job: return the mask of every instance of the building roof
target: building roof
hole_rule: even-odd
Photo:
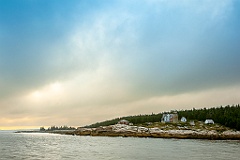
[[[129,124],[129,121],[124,119],[123,119],[119,121],[118,124]]]
[[[206,119],[205,122],[205,124],[214,124],[214,121],[211,119]]]

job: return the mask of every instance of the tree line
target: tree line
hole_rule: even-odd
[[[86,126],[84,127],[92,128],[96,128],[96,127],[112,125],[117,124],[120,120],[124,119],[129,121],[130,122],[134,124],[142,124],[148,122],[159,122],[157,121],[161,120],[162,115],[161,113],[157,114],[153,114],[153,113],[150,115],[146,115],[148,114],[142,115],[129,116],[117,118],[111,120],[107,120],[102,122],[97,122],[97,123]]]
[[[112,125],[117,124],[120,120],[124,119],[129,121],[130,122],[134,124],[142,124],[148,122],[156,122],[160,120],[162,116],[162,114],[161,113],[157,114],[153,114],[153,113],[150,115],[143,115],[129,116],[117,118],[111,120],[107,120],[102,122],[97,122],[97,123],[86,126],[84,127],[91,128],[96,128],[96,127]]]
[[[177,111],[179,119],[182,117],[186,117],[188,121],[189,120],[193,120],[204,121],[207,119],[213,119],[215,123],[218,123],[234,129],[240,130],[240,108],[239,104],[237,105],[231,105],[233,106],[228,105],[224,107],[220,106],[220,107],[197,109],[194,108],[189,110],[181,110]],[[141,124],[149,122],[157,122],[161,121],[161,120],[163,113],[169,113],[174,112],[172,111],[170,112],[165,112],[156,114],[144,115],[129,116],[117,118],[114,119],[101,122],[97,122],[97,123],[86,126],[84,127],[95,128],[101,126],[105,126],[117,124],[121,119],[123,119],[127,120],[135,125]]]
[[[44,127],[40,127],[40,131],[49,131],[62,130],[75,130],[76,128],[75,127],[61,126],[60,127],[56,126],[52,126],[46,129]]]
[[[193,108],[192,110],[184,110],[178,111],[179,118],[180,117],[185,117],[188,119],[203,121],[205,121],[205,119],[213,119],[215,123],[218,123],[234,129],[240,130],[240,108],[239,104],[237,105],[231,105],[233,106],[228,105],[224,107],[220,106],[220,107],[198,109]]]

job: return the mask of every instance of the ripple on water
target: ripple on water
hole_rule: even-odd
[[[126,160],[139,159],[137,160],[155,159],[159,159],[159,158],[167,160],[174,159],[197,160],[204,159],[211,160],[215,159],[234,160],[238,160],[240,156],[240,141],[221,141],[199,140],[193,140],[187,139],[187,140],[151,138],[138,138],[106,137],[75,136],[58,135],[56,134],[38,134],[34,133],[28,134],[0,133],[0,160],[17,159],[25,159],[30,160],[43,159],[47,160],[48,159],[81,159],[88,160],[101,159],[112,160],[110,159]]]

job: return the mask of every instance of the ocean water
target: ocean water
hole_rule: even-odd
[[[0,131],[0,160],[32,160],[45,159],[54,160],[63,159],[70,160],[68,159],[85,160],[98,160],[102,159],[107,160],[146,160],[150,159],[155,160],[171,160],[175,159],[186,160],[240,160],[240,141],[205,140],[177,139],[146,138],[101,137],[79,136],[62,135],[41,133],[21,133],[17,134],[12,132],[4,132]]]

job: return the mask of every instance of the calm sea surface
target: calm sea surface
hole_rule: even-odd
[[[102,159],[107,160],[141,160],[154,159],[171,160],[173,159],[188,160],[240,160],[240,141],[228,141],[194,140],[163,139],[151,138],[133,138],[111,137],[100,137],[78,136],[33,133],[29,134],[17,134],[10,132],[4,132],[0,131],[0,160],[29,159],[35,160],[40,159],[47,159],[51,160],[60,159],[98,160]]]

